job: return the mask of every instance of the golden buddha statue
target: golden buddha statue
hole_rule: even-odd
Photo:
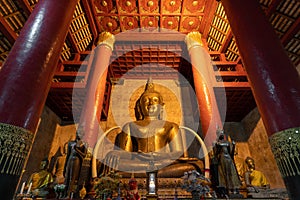
[[[245,174],[245,182],[248,188],[251,187],[257,190],[262,189],[266,189],[270,188],[270,186],[265,176],[262,172],[255,169],[255,163],[253,158],[247,157],[245,161],[248,167],[248,169],[246,173]]]
[[[191,158],[185,157],[182,138],[179,126],[175,123],[161,119],[164,104],[162,96],[158,91],[154,90],[154,85],[151,80],[148,80],[145,90],[136,103],[135,109],[136,121],[130,122],[124,125],[122,129],[122,132],[117,135],[115,143],[116,148],[108,153],[104,160],[105,167],[101,174],[106,174],[111,170],[122,172],[126,172],[121,176],[126,177],[130,177],[133,172],[135,177],[146,177],[146,173],[152,171],[158,171],[157,177],[182,177],[184,172],[194,170],[201,171],[203,168],[203,162],[196,158]]]
[[[245,183],[244,178],[245,173],[247,169],[247,167],[244,159],[240,157],[239,157],[238,153],[238,149],[239,148],[235,147],[234,152],[234,161],[239,177],[240,180],[243,186],[244,186]]]
[[[270,197],[281,199],[289,199],[288,194],[286,190],[281,188],[275,188],[271,189],[266,177],[262,172],[255,169],[255,163],[253,158],[249,157],[248,156],[245,160],[245,161],[248,167],[248,169],[245,174],[245,181],[247,188],[247,197],[249,198],[262,199],[270,199]]]
[[[52,175],[48,170],[48,166],[49,162],[48,159],[45,159],[41,161],[40,166],[40,171],[33,173],[30,177],[27,184],[27,189],[30,188],[33,195],[34,196],[44,197],[48,195],[49,191],[48,192],[50,184],[53,183],[53,179]]]
[[[68,143],[67,143],[62,147],[61,145],[59,148],[59,155],[55,157],[54,158],[54,165],[52,171],[52,172],[54,179],[54,184],[63,184],[65,180],[64,173],[63,175],[66,160]]]

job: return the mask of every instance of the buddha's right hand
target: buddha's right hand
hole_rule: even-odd
[[[148,161],[152,160],[152,161],[154,160],[154,156],[153,152],[149,153],[145,153],[145,152],[139,150],[136,154],[134,154],[137,159],[144,161]]]

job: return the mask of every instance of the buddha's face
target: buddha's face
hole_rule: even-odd
[[[46,169],[48,163],[46,162],[48,161],[41,161],[40,166],[40,168],[41,170]]]
[[[255,168],[255,164],[254,161],[249,159],[248,161],[247,159],[247,164],[249,169],[252,170],[256,169]]]
[[[162,99],[161,101],[161,97],[158,93],[152,92],[154,93],[147,93],[143,94],[143,95],[140,100],[141,110],[143,115],[146,116],[153,116],[157,117],[160,114],[161,108],[163,104]]]

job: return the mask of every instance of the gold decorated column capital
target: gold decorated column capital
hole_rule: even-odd
[[[115,36],[112,34],[108,32],[103,32],[99,34],[97,44],[96,42],[97,46],[100,45],[106,45],[113,51],[114,44],[115,40]]]
[[[194,31],[189,33],[188,33],[185,38],[185,42],[187,46],[188,51],[190,48],[199,46],[203,47],[202,36],[199,32]]]

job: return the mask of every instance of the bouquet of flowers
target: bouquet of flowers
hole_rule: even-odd
[[[114,192],[118,192],[118,188],[120,187],[120,180],[121,176],[117,173],[113,172],[110,172],[110,173],[104,176],[99,177],[96,181],[94,189],[96,193],[96,198],[106,200],[107,198],[111,198]]]
[[[191,192],[193,199],[198,199],[202,196],[205,196],[212,197],[210,193],[210,189],[209,185],[211,184],[211,181],[203,175],[199,173],[195,170],[187,172],[185,172],[183,178],[182,176],[183,182],[182,189],[184,189],[188,192]]]

